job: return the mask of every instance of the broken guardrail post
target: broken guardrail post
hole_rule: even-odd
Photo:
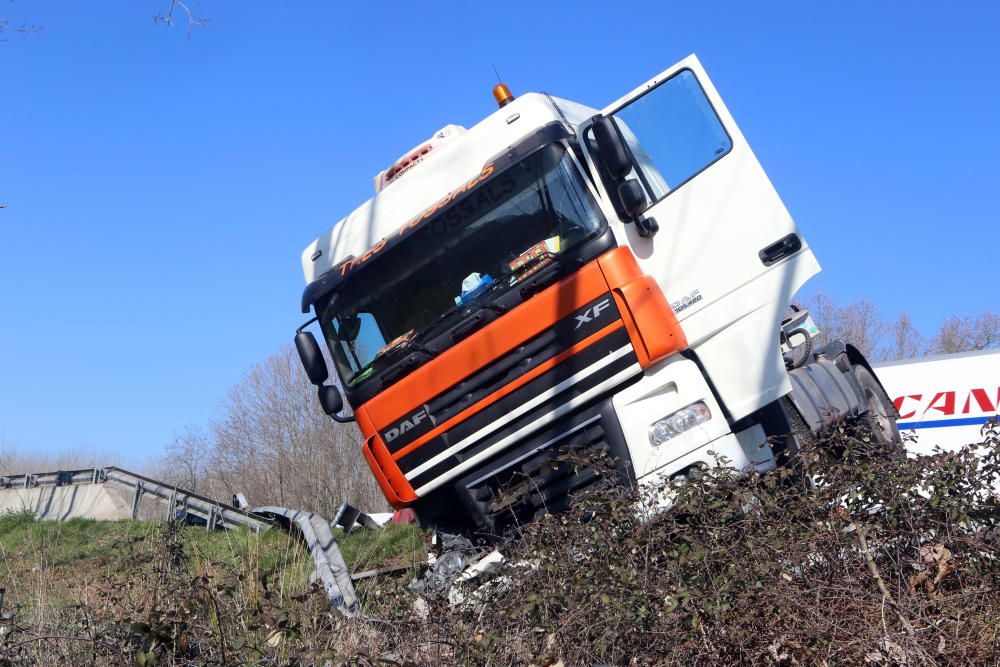
[[[367,529],[377,529],[381,527],[372,517],[344,501],[338,510],[330,524],[334,526],[339,526],[343,529],[345,534],[350,533],[356,525],[360,525]]]
[[[316,565],[316,574],[325,587],[331,605],[347,618],[354,617],[358,608],[358,600],[350,572],[330,528],[330,524],[318,515],[309,512],[293,510],[281,507],[267,506],[253,509],[253,513],[285,518],[289,520],[289,527],[296,527],[304,540]]]
[[[167,502],[167,506],[165,520],[168,521],[172,521],[176,520],[177,488],[174,487]]]
[[[141,497],[143,492],[143,483],[140,481],[136,481],[135,486],[135,490],[132,503],[131,516],[131,520],[136,520],[138,517]]]

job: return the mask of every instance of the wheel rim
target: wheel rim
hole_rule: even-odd
[[[867,400],[869,412],[876,424],[879,433],[885,441],[891,441],[893,436],[891,428],[891,423],[885,407],[880,397],[870,387],[866,387],[865,392]]]

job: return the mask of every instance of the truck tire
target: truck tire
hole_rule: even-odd
[[[901,447],[902,441],[894,415],[895,409],[890,399],[872,374],[866,367],[859,365],[853,365],[852,371],[861,388],[867,403],[868,410],[867,414],[870,418],[872,429],[878,443],[890,450],[895,450]]]
[[[789,396],[784,396],[781,400],[781,406],[784,412],[791,430],[792,441],[787,445],[787,451],[790,458],[794,458],[801,449],[811,446],[817,443],[817,439],[801,415]]]
[[[786,395],[778,402],[787,422],[789,432],[783,439],[784,445],[776,457],[778,464],[792,472],[787,479],[787,482],[801,489],[810,489],[814,487],[814,481],[807,472],[808,466],[799,455],[804,449],[808,451],[818,443],[818,438],[813,433],[799,412],[790,397]]]

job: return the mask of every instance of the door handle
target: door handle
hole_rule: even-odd
[[[793,254],[802,248],[802,242],[796,233],[790,233],[776,242],[767,246],[759,252],[759,258],[765,266],[770,266]]]

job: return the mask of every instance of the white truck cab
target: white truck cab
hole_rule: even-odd
[[[801,316],[787,319],[793,296],[820,267],[699,61],[692,55],[601,110],[542,94],[513,95],[498,85],[499,109],[470,129],[449,125],[375,177],[376,195],[304,249],[303,311],[316,314],[296,335],[297,346],[326,411],[339,420],[356,420],[363,437],[362,453],[391,505],[413,506],[424,521],[492,532],[565,505],[571,493],[594,482],[593,470],[559,464],[564,452],[606,452],[628,482],[656,482],[723,460],[739,469],[766,469],[777,464],[769,436],[786,436],[796,422],[816,433],[835,420],[872,413],[888,443],[895,440],[894,409],[861,353],[841,341],[816,351]],[[323,332],[337,376],[333,385],[318,345],[304,327],[316,320]],[[344,397],[352,415],[342,416]]]

